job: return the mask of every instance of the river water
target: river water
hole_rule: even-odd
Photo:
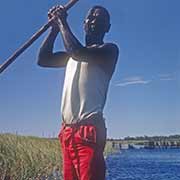
[[[133,149],[131,150],[123,150],[107,157],[106,161],[107,167],[107,180],[180,180],[180,149],[155,149],[151,150],[143,149]]]

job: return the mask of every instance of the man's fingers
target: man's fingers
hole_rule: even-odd
[[[52,18],[52,15],[49,11],[48,13],[48,17],[51,18]]]
[[[55,13],[57,9],[56,5],[55,7],[54,5],[50,10],[49,8],[48,14],[48,18],[51,18],[49,19],[53,18],[54,15],[55,17]]]
[[[57,6],[53,6],[53,7],[49,9],[48,14],[52,14],[57,10]]]
[[[54,23],[57,19],[57,18],[62,17],[67,17],[67,14],[65,8],[61,5],[55,5],[57,6],[53,6],[50,10],[49,8],[48,14],[48,18],[49,20],[53,18],[54,19]]]
[[[54,6],[50,9],[49,10],[50,13],[52,13],[56,11],[60,11],[65,10],[64,6],[60,5],[56,5],[58,6]]]

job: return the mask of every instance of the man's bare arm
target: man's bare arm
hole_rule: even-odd
[[[42,44],[42,45],[39,51],[38,58],[38,65],[39,65],[43,67],[62,67],[66,66],[67,62],[69,58],[69,55],[65,52],[59,52],[53,53],[53,51],[54,43],[59,32],[59,28],[55,22],[53,22],[52,25],[51,30],[49,34]],[[49,10],[48,15],[48,19],[51,19],[53,16],[53,11],[55,11],[56,7],[53,7],[53,8]]]
[[[53,49],[54,43],[58,33],[58,31],[51,31],[47,38],[45,40],[40,48],[38,56],[38,65],[42,66],[43,67],[62,67],[66,66],[66,64],[68,60],[69,57],[67,53],[65,52],[59,52],[53,53]]]

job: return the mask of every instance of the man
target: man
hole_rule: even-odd
[[[106,129],[103,114],[103,109],[105,104],[107,92],[110,80],[114,71],[118,57],[118,48],[115,44],[109,43],[104,43],[103,38],[110,28],[110,17],[108,11],[104,8],[100,6],[95,6],[89,11],[84,23],[85,36],[86,46],[82,45],[73,34],[67,22],[67,14],[63,7],[64,6],[56,6],[49,10],[48,17],[54,19],[52,26],[51,32],[45,40],[40,49],[38,63],[40,66],[47,67],[66,67],[65,79],[64,84],[61,107],[62,119],[62,126],[59,137],[61,143],[63,158],[63,172],[64,180],[105,180],[105,163],[103,155],[106,139]],[[67,52],[53,52],[53,48],[54,42],[59,32],[61,33],[66,51]]]

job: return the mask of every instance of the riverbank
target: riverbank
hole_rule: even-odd
[[[9,134],[0,134],[0,179],[10,179],[8,180],[15,179],[43,179],[61,179],[61,168],[62,170],[61,163],[62,162],[61,155],[61,151],[58,139],[51,139],[35,137],[20,136]],[[107,141],[104,154],[106,156],[114,151],[111,141]]]

